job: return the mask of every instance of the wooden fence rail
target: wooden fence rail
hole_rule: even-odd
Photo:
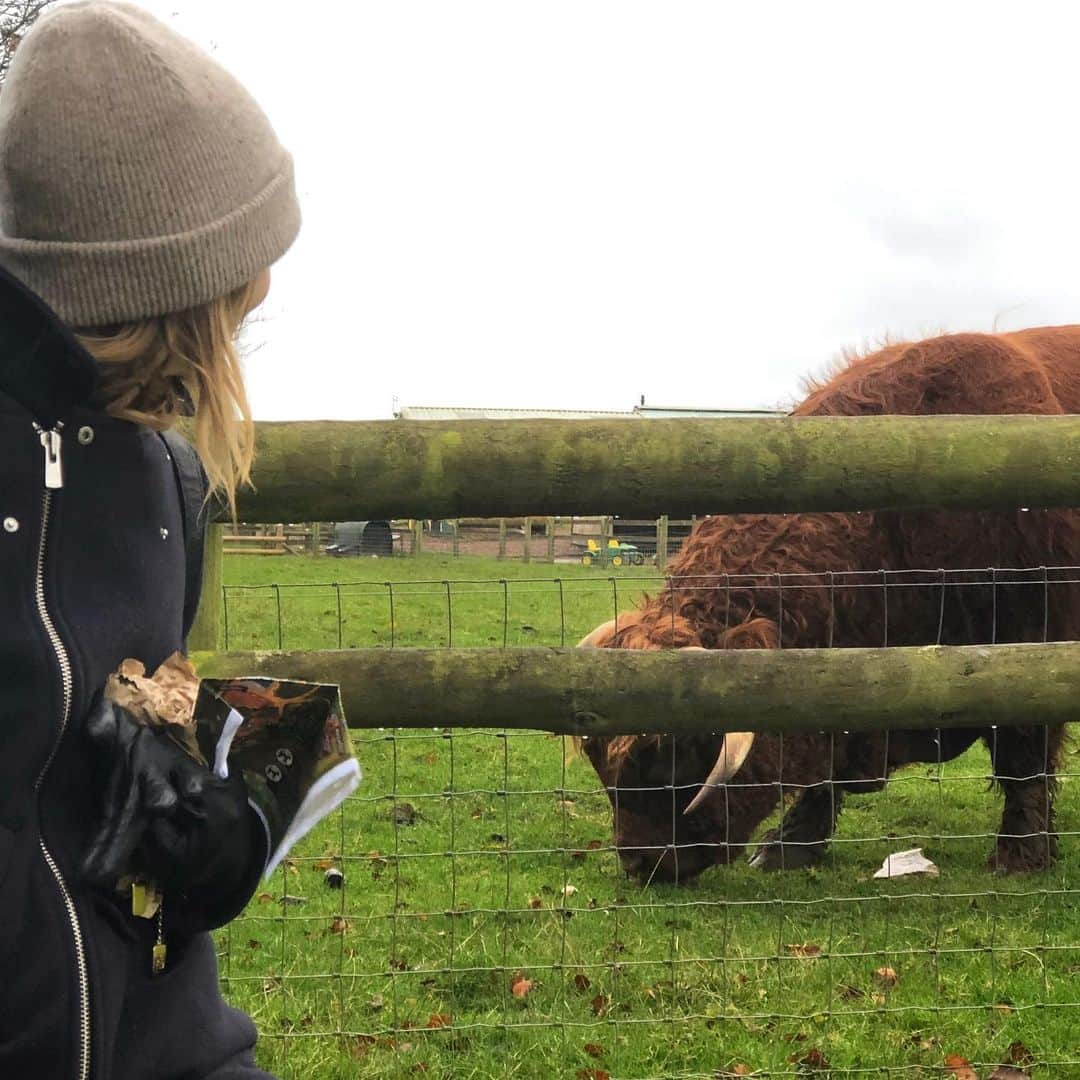
[[[540,729],[574,735],[649,732],[683,733],[720,730],[806,731],[946,727],[1065,722],[1080,717],[1080,642],[1014,645],[901,647],[876,649],[738,650],[695,653],[539,648],[517,649],[377,649],[330,651],[203,654],[193,657],[202,677],[260,675],[339,683],[350,727],[494,727]]]
[[[703,513],[867,510],[887,508],[998,508],[1080,506],[1080,416],[903,417],[891,416],[698,420],[262,422],[258,426],[257,491],[242,494],[238,515],[249,522],[592,514],[599,502],[619,516],[654,518],[665,513],[677,518]]]

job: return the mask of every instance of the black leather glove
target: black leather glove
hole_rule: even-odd
[[[104,792],[102,822],[84,861],[84,873],[91,883],[110,890],[126,874],[146,874],[165,892],[190,898],[204,892],[214,908],[240,909],[248,896],[243,896],[237,904],[231,894],[247,883],[253,889],[265,859],[266,842],[262,828],[248,804],[245,784],[239,775],[222,780],[189,756],[164,732],[139,724],[124,708],[99,696],[87,718],[87,732],[102,769]]]

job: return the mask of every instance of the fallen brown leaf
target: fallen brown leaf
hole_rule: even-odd
[[[329,928],[331,933],[338,934],[345,934],[349,929],[349,922],[343,917],[337,916],[332,921]]]
[[[598,1058],[602,1057],[605,1051],[599,1044],[591,1043],[586,1043],[583,1048],[586,1053],[594,1058]]]
[[[327,858],[316,861],[313,865],[313,869],[324,873],[329,870],[335,868],[335,860]]]
[[[514,997],[522,999],[530,992],[533,986],[533,981],[525,978],[520,970],[514,975],[511,985],[511,990]]]
[[[452,1022],[451,1014],[431,1014],[428,1019],[426,1026],[427,1029],[437,1029],[449,1026]]]
[[[815,957],[820,955],[822,950],[820,946],[815,944],[787,944],[783,947],[793,956],[806,957]]]
[[[1015,1067],[1010,1065],[1000,1065],[987,1077],[987,1080],[1031,1080],[1030,1074]]]
[[[536,910],[542,908],[542,901],[538,898],[533,897],[529,901],[529,905],[530,909]]]
[[[884,988],[891,988],[897,984],[898,980],[898,976],[895,970],[891,967],[882,967],[875,970],[874,975],[878,985]]]
[[[992,1011],[1004,1015],[1011,1015],[1015,1010],[1013,1006],[1006,1002],[997,1002],[992,1007]]]
[[[602,1016],[608,1009],[610,1002],[606,995],[601,993],[595,996],[590,1003],[594,1013],[598,1016]]]
[[[589,989],[591,984],[590,981],[586,975],[582,973],[578,973],[574,975],[573,981],[576,989],[579,991],[583,992]]]
[[[978,1076],[968,1060],[959,1055],[947,1055],[945,1059],[945,1067],[948,1072],[958,1080],[979,1080]]]
[[[815,1069],[828,1070],[831,1066],[821,1051],[816,1048],[812,1048],[803,1055],[794,1054],[789,1057],[788,1061],[805,1069]]]
[[[1026,1046],[1020,1041],[1015,1041],[1008,1047],[1008,1062],[1014,1065],[1029,1066],[1036,1064],[1034,1056]]]
[[[577,1080],[610,1080],[610,1074],[604,1070],[592,1068],[578,1070],[576,1074]]]
[[[839,996],[845,1000],[857,1000],[866,996],[865,991],[851,985],[842,985],[838,988]]]
[[[358,1035],[354,1037],[350,1050],[353,1056],[361,1059],[367,1056],[372,1046],[376,1044],[376,1037],[369,1035]]]

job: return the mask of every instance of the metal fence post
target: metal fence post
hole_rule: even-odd
[[[656,521],[656,564],[658,568],[663,569],[666,565],[668,557],[668,532],[669,520],[668,515],[663,515]]]

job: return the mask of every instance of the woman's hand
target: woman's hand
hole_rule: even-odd
[[[166,733],[137,723],[125,709],[99,695],[88,716],[87,731],[104,779],[103,819],[83,864],[87,879],[101,888],[113,888],[125,874],[146,874],[165,892],[195,893],[233,882],[250,868],[254,857],[253,838],[257,838],[243,780],[238,776],[221,780],[182,750]]]

